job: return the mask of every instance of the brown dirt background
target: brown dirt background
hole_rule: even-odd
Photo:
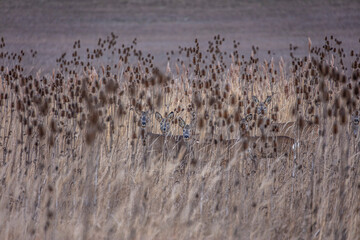
[[[271,50],[275,59],[282,55],[287,60],[290,42],[299,47],[296,53],[302,55],[307,53],[307,38],[310,37],[314,45],[321,46],[326,35],[333,35],[342,40],[344,49],[352,49],[358,45],[360,34],[360,1],[261,1],[253,2],[228,0],[228,1],[201,0],[185,1],[161,1],[157,0],[145,1],[117,1],[113,0],[99,1],[56,1],[0,1],[0,35],[6,38],[8,50],[35,49],[39,52],[35,63],[35,67],[48,70],[56,66],[55,59],[65,52],[69,52],[75,40],[81,39],[82,48],[95,46],[99,37],[103,38],[113,32],[119,36],[119,43],[129,43],[136,37],[138,41],[138,49],[152,53],[155,57],[155,63],[165,67],[166,60],[166,51],[177,50],[179,45],[185,46],[193,44],[194,38],[198,38],[203,49],[207,47],[207,41],[217,34],[221,34],[226,39],[224,50],[232,50],[232,40],[240,41],[240,49],[243,55],[250,55],[252,45],[260,47],[259,57],[267,57],[267,50]]]

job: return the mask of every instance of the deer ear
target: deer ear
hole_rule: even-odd
[[[251,121],[253,117],[252,114],[248,114],[245,119],[247,121]]]
[[[159,122],[161,122],[163,119],[162,115],[158,112],[156,112],[155,115],[156,120]]]
[[[172,112],[168,114],[167,119],[172,120],[174,117],[174,112]]]
[[[259,101],[257,97],[255,96],[252,97],[252,98],[255,103],[259,103]]]
[[[272,99],[272,97],[271,96],[267,96],[266,100],[263,102],[267,105],[270,104],[270,103]]]
[[[180,116],[178,120],[179,120],[178,123],[179,121],[179,126],[182,128],[186,127],[185,126],[185,122]]]

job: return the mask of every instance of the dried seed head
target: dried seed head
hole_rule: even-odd
[[[341,75],[340,78],[340,82],[342,83],[346,83],[346,76],[345,75]]]
[[[327,103],[328,101],[329,103],[330,96],[328,91],[324,91],[322,95],[322,101]]]
[[[298,125],[301,131],[304,127],[305,125],[305,123],[304,119],[300,116],[298,119]]]
[[[238,111],[235,112],[234,120],[237,124],[241,119],[240,112]]]
[[[230,134],[231,133],[233,133],[235,129],[234,125],[232,123],[229,127]]]
[[[332,116],[332,111],[329,107],[327,110],[327,114],[329,118],[330,117]]]
[[[219,141],[222,142],[224,141],[222,132],[219,137]]]
[[[340,118],[340,123],[341,125],[345,125],[347,122],[347,117],[346,112],[344,107],[341,107],[339,112]]]
[[[46,116],[48,113],[50,107],[49,105],[49,101],[51,100],[47,99],[41,104],[41,105],[39,109],[40,113],[42,116]]]
[[[224,119],[228,120],[227,119],[229,118],[229,114],[227,110],[224,110],[223,115]]]
[[[316,125],[320,124],[320,120],[318,115],[315,115],[314,120],[314,124],[318,124]]]
[[[228,84],[226,84],[225,87],[226,92],[230,92],[230,85]]]
[[[103,106],[107,104],[107,98],[104,92],[105,91],[100,91],[99,96],[100,104]]]
[[[356,70],[358,71],[354,71],[352,74],[352,79],[353,81],[357,81],[357,79],[358,79],[360,75],[360,71]]]
[[[203,129],[205,125],[205,121],[204,118],[200,118],[198,122],[198,125],[200,129]]]
[[[348,89],[347,88],[343,88],[341,92],[341,96],[343,99],[348,100],[351,98],[351,95]]]
[[[27,135],[30,136],[32,135],[33,128],[30,124],[27,129]]]
[[[45,137],[46,131],[43,125],[44,124],[39,124],[38,127],[38,134],[41,140],[42,139]]]
[[[108,93],[115,93],[118,88],[119,88],[119,84],[112,79],[111,79],[106,83],[105,90]]]
[[[358,86],[355,86],[353,90],[353,92],[355,96],[359,96],[359,91],[360,93],[359,88]]]
[[[99,119],[99,115],[98,112],[94,111],[92,112],[90,112],[88,118],[91,125],[96,125]]]
[[[159,109],[161,107],[163,99],[162,94],[158,94],[156,98],[156,105]]]
[[[93,129],[88,129],[86,132],[85,137],[85,141],[87,145],[89,145],[93,143],[96,137],[96,130],[92,128]]]
[[[233,94],[231,97],[231,105],[235,105],[236,103],[236,98]]]
[[[201,99],[200,94],[197,92],[196,91],[194,98],[194,102],[197,108],[200,109],[201,109],[202,106],[201,101],[202,103]]]
[[[50,123],[50,129],[52,133],[56,133],[57,131],[57,125],[54,119],[52,119]]]
[[[209,105],[211,106],[215,104],[216,102],[216,101],[215,97],[211,97],[209,101]]]
[[[55,138],[53,134],[50,134],[49,138],[48,139],[48,143],[50,147],[54,146],[55,140]]]
[[[338,126],[336,122],[333,124],[332,132],[335,136],[338,132]]]

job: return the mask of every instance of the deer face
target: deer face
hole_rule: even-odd
[[[183,136],[184,140],[189,140],[189,139],[191,135],[191,129],[189,124],[186,124],[184,120],[180,117],[178,120],[179,120],[179,125],[183,130]]]
[[[135,110],[133,109],[138,116],[139,114],[140,118],[139,123],[141,128],[144,129],[146,128],[148,123],[150,119],[149,118],[149,111],[141,111]]]
[[[148,112],[146,112],[142,111],[140,117],[140,122],[141,128],[144,128],[142,129],[146,128],[147,123],[149,119],[148,116]]]
[[[158,112],[156,112],[155,116],[157,121],[160,123],[160,129],[163,135],[165,135],[169,134],[170,130],[170,127],[171,121],[174,117],[174,113],[172,112],[167,115],[166,118],[163,118],[161,114]]]
[[[359,126],[360,120],[360,116],[359,111],[355,111],[352,115],[351,120],[351,125],[353,134],[356,136],[358,135]]]
[[[253,96],[253,101],[254,101],[256,105],[256,109],[255,111],[256,115],[263,116],[267,113],[267,107],[270,103],[272,98],[271,96],[267,96],[266,100],[264,102],[260,102],[256,96]]]

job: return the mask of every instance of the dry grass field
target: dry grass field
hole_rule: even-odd
[[[326,37],[322,46],[314,46],[308,41],[308,53],[301,57],[293,57],[288,63],[257,57],[257,47],[253,47],[251,57],[244,57],[237,49],[238,42],[234,41],[232,51],[222,51],[222,43],[229,40],[217,35],[210,39],[207,46],[200,45],[196,39],[191,46],[181,47],[176,51],[167,53],[169,64],[167,68],[156,69],[152,55],[138,50],[136,40],[123,45],[117,43],[118,37],[113,34],[98,41],[94,49],[81,46],[80,40],[74,43],[71,52],[57,59],[57,66],[51,74],[32,73],[22,62],[32,62],[36,51],[8,52],[5,38],[0,41],[0,179],[0,239],[360,239],[360,173],[358,127],[359,121],[360,42],[349,53],[343,50],[341,40],[331,36]]]

